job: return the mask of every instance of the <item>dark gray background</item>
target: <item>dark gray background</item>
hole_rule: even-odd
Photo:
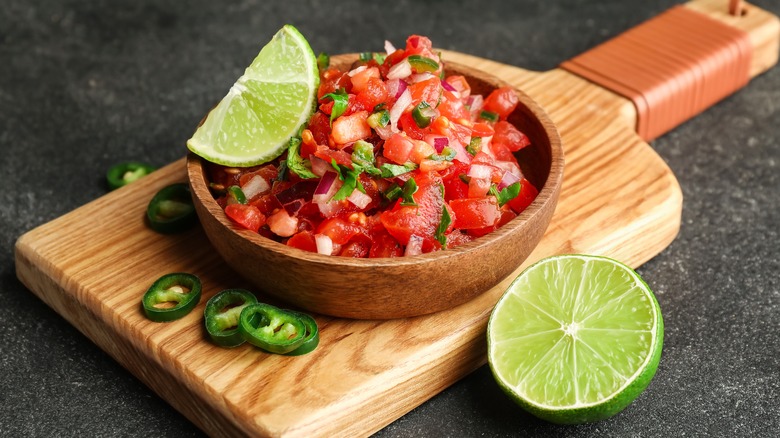
[[[294,23],[310,40],[315,51],[335,53],[382,49],[384,38],[401,45],[409,33],[428,34],[437,46],[536,70],[545,70],[678,3],[674,1],[579,0],[509,1],[299,1],[172,1],[124,0],[87,1],[3,0],[0,12],[0,285],[0,436],[197,436],[202,433],[33,295],[15,278],[13,243],[23,233],[105,194],[103,174],[111,164],[134,159],[162,166],[185,155],[184,143],[202,116],[221,97],[271,35],[285,23]],[[624,413],[598,424],[564,427],[549,425],[521,412],[498,389],[485,366],[381,431],[378,436],[701,436],[769,436],[780,430],[780,266],[778,246],[780,137],[780,68],[751,81],[748,87],[652,144],[677,175],[685,195],[681,233],[671,246],[638,270],[657,294],[667,326],[661,367],[648,389]],[[780,14],[780,0],[760,0],[756,4]]]

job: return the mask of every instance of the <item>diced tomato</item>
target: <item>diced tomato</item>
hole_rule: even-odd
[[[376,67],[367,67],[361,71],[356,73],[351,76],[352,92],[357,94],[361,92],[367,88],[370,79],[380,79],[380,70]]]
[[[471,89],[465,77],[461,75],[452,75],[445,78],[445,81],[459,92],[461,99],[465,99],[470,95]]]
[[[277,235],[283,237],[290,237],[298,231],[298,220],[296,217],[289,215],[285,209],[281,208],[267,218],[267,224],[272,232]]]
[[[494,164],[495,160],[493,157],[482,151],[480,151],[473,157],[472,162],[473,163],[492,165]]]
[[[225,212],[228,217],[242,227],[255,232],[266,223],[266,218],[257,207],[247,204],[230,204],[225,207]]]
[[[474,178],[472,177],[468,184],[468,198],[481,198],[485,196],[488,192],[490,188],[491,184],[491,180],[484,178]]]
[[[420,128],[417,124],[414,119],[411,111],[407,111],[401,115],[399,119],[398,124],[401,130],[407,134],[411,138],[417,140],[422,140],[429,131],[424,128]]]
[[[320,224],[315,234],[323,234],[329,236],[333,243],[342,245],[345,244],[356,235],[361,232],[360,227],[346,220],[339,217],[332,217],[334,218],[327,219]]]
[[[361,258],[368,257],[372,244],[371,239],[367,236],[363,234],[358,234],[353,239],[343,246],[339,255],[344,257]]]
[[[361,111],[353,114],[339,117],[333,122],[331,135],[335,142],[339,144],[346,144],[370,137],[372,134],[371,128],[366,121],[369,112]]]
[[[359,103],[361,107],[370,112],[378,105],[387,101],[389,96],[388,95],[387,87],[381,79],[371,77],[368,81],[364,89],[357,95],[356,100]]]
[[[459,230],[455,230],[446,236],[446,240],[447,248],[453,248],[462,244],[470,242],[474,237],[468,234],[460,232]]]
[[[321,73],[320,81],[320,85],[318,89],[318,99],[320,99],[326,94],[335,92],[341,88],[347,89],[348,87],[351,88],[351,82],[350,78],[346,73],[334,68],[330,68]]]
[[[239,185],[243,187],[245,185],[253,178],[256,176],[260,176],[267,182],[271,182],[278,177],[278,171],[276,167],[272,164],[268,164],[263,166],[256,170],[248,172],[242,173],[239,179]]]
[[[524,133],[520,131],[512,124],[504,121],[499,121],[495,126],[495,134],[493,137],[493,143],[504,146],[511,151],[517,151],[529,145],[530,145],[530,140]]]
[[[414,200],[418,206],[401,206],[399,199],[391,210],[382,212],[380,216],[381,221],[387,231],[403,245],[407,245],[412,234],[423,237],[423,250],[430,249],[434,246],[436,230],[441,220],[442,214],[442,209],[445,204],[441,187],[442,181],[434,172],[430,173],[414,172],[413,176],[418,188],[417,192],[413,196]]]
[[[441,116],[444,116],[451,120],[469,119],[470,113],[461,100],[454,96],[454,94],[450,91],[444,90],[442,96],[444,97],[441,101],[437,108]]]
[[[502,161],[513,161],[515,160],[514,156],[512,152],[505,144],[498,142],[493,141],[490,145],[490,149],[493,154],[497,160]]]
[[[372,244],[369,253],[369,258],[390,257],[400,257],[404,255],[404,250],[400,243],[383,228],[380,230],[372,234]]]
[[[448,136],[450,133],[450,122],[448,117],[442,115],[442,116],[435,118],[429,126],[430,131],[435,134],[439,135]]]
[[[493,127],[486,123],[481,122],[473,124],[472,129],[471,133],[472,137],[481,137],[479,138],[491,137],[494,135],[495,131]]]
[[[384,63],[379,67],[382,77],[386,77],[389,70],[392,66],[405,59],[406,55],[405,50],[401,49],[397,49],[396,51],[386,56]]]
[[[289,246],[311,252],[317,252],[316,241],[315,243],[314,235],[309,230],[304,230],[293,235],[286,243]]]
[[[407,162],[414,147],[412,140],[403,135],[396,133],[386,140],[383,147],[383,155],[390,160],[398,164],[403,164]]]
[[[439,77],[433,77],[410,85],[406,88],[410,91],[412,98],[412,105],[415,106],[424,101],[433,108],[437,107],[442,89]]]
[[[450,128],[450,132],[449,137],[453,140],[457,140],[460,144],[464,145],[468,145],[470,143],[472,130],[471,127],[458,123],[451,121],[449,128]]]
[[[407,38],[406,42],[406,46],[407,54],[421,53],[422,51],[426,49],[430,50],[432,47],[432,41],[428,38],[424,36],[416,35],[412,35]]]
[[[331,163],[334,159],[338,165],[339,164],[350,167],[352,166],[352,160],[351,155],[347,153],[342,150],[335,150],[328,147],[320,145],[315,152],[314,155],[324,160],[328,163]]]
[[[498,114],[501,120],[505,120],[516,108],[519,102],[519,98],[513,88],[509,87],[502,87],[492,91],[484,100],[483,110],[493,112]]]
[[[323,113],[318,111],[310,118],[308,128],[311,132],[316,143],[320,145],[328,145],[328,138],[330,131],[330,121],[328,116]],[[302,157],[304,153],[304,147],[302,144],[301,151]],[[312,151],[308,151],[308,155],[314,152]]]
[[[450,204],[455,216],[453,223],[454,228],[467,230],[492,226],[500,219],[501,214],[496,199],[492,196],[480,198],[469,198],[452,200]]]
[[[255,206],[263,215],[268,216],[275,210],[282,207],[276,198],[272,193],[267,193],[269,194],[262,195],[256,199],[250,201],[250,205]]]
[[[513,219],[518,215],[506,206],[500,210],[500,216],[497,222],[490,226],[482,228],[477,228],[468,230],[468,234],[475,237],[479,237],[487,234],[494,231]]]
[[[507,203],[518,215],[529,206],[538,194],[538,190],[527,179],[523,178],[521,181],[521,189],[519,195]]]
[[[468,192],[469,186],[459,178],[454,178],[444,179],[443,183],[445,190],[445,200],[450,201],[454,199],[460,199],[468,197]]]
[[[419,164],[425,159],[436,153],[436,149],[428,143],[422,140],[413,140],[413,147],[409,157],[409,160],[417,164]]]

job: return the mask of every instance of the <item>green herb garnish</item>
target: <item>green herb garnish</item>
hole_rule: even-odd
[[[329,98],[333,100],[334,104],[331,111],[330,119],[330,123],[331,123],[345,112],[348,106],[348,102],[349,98],[345,90],[342,88],[333,93],[329,93],[324,95],[321,99]]]
[[[313,179],[319,177],[310,170],[310,164],[308,160],[302,158],[299,153],[300,143],[301,145],[301,138],[293,137],[290,141],[286,163],[286,167],[300,177],[304,179]]]
[[[436,230],[435,237],[438,242],[446,249],[446,237],[445,233],[448,228],[452,222],[452,220],[446,205],[442,205],[442,213],[441,220]]]

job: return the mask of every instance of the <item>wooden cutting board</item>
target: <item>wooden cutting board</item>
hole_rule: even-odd
[[[382,428],[486,362],[485,327],[493,305],[522,266],[500,284],[470,302],[447,311],[410,319],[383,321],[362,321],[317,317],[321,330],[321,344],[315,352],[299,357],[267,355],[247,345],[228,350],[213,346],[206,338],[201,314],[206,301],[223,288],[248,286],[219,259],[199,227],[181,235],[165,236],[150,231],[143,222],[146,205],[155,192],[167,184],[186,180],[183,158],[128,186],[115,191],[19,237],[15,249],[17,275],[29,289],[202,429],[213,436],[362,436]],[[538,73],[453,52],[444,52],[444,58],[488,71],[525,91],[547,111],[560,130],[566,155],[565,180],[557,210],[543,240],[524,265],[557,253],[586,253],[610,256],[637,267],[664,249],[675,237],[680,226],[682,195],[674,175],[652,148],[635,133],[636,111],[629,100],[560,69]],[[204,294],[198,309],[181,320],[165,324],[149,322],[141,311],[140,298],[149,285],[162,274],[176,271],[192,272],[202,278]],[[754,54],[755,75],[774,64],[777,57],[777,23],[774,17],[748,5],[750,14],[741,22],[716,9],[725,3],[705,0],[689,4],[749,32],[757,50]]]

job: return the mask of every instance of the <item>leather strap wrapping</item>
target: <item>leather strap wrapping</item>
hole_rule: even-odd
[[[637,133],[647,141],[654,139],[692,117],[747,84],[753,48],[747,33],[683,6],[676,6],[656,17],[592,49],[561,64],[561,68],[580,76],[631,100],[637,108]]]

